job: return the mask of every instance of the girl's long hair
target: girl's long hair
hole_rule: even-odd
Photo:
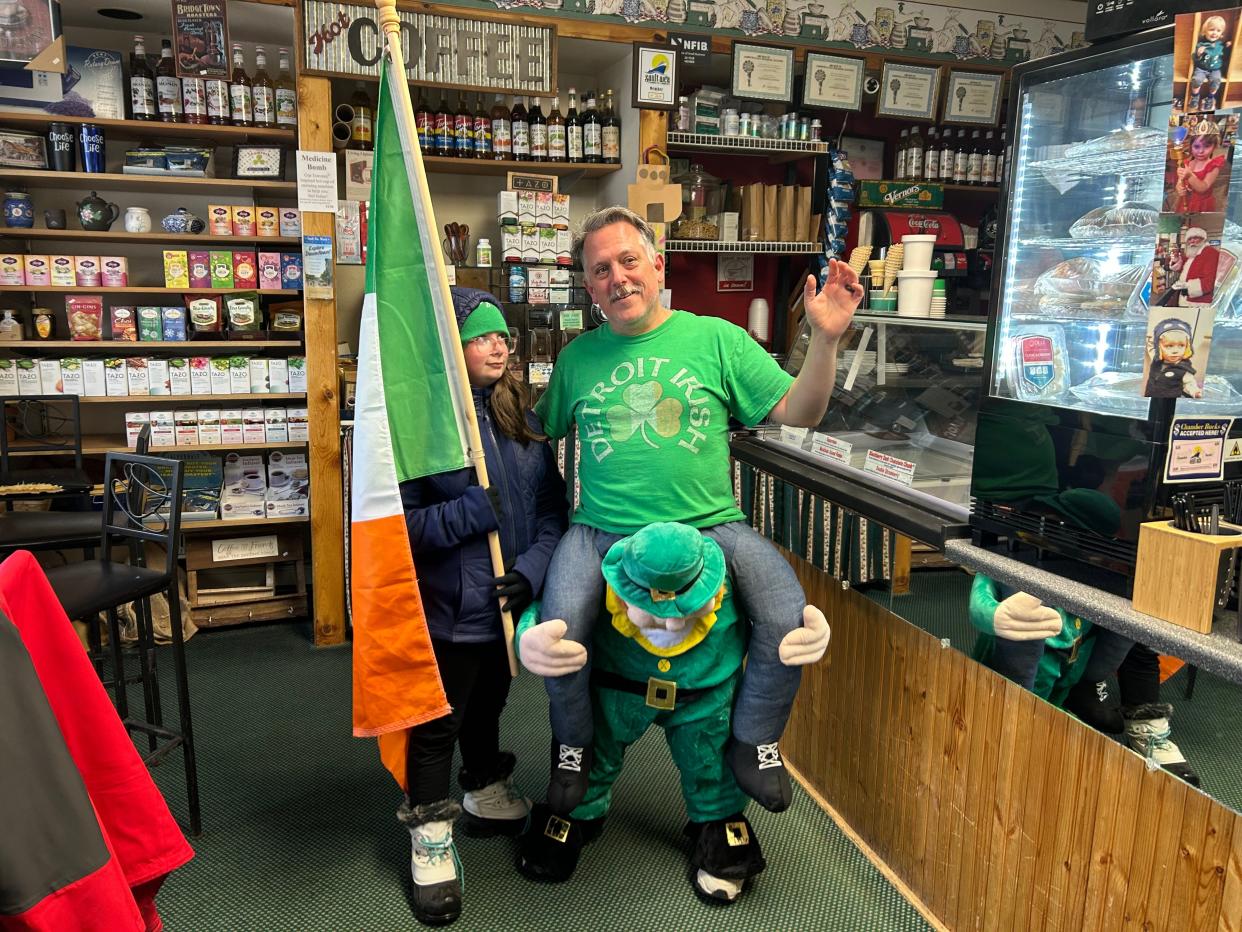
[[[507,366],[504,373],[493,386],[490,401],[490,405],[493,417],[500,430],[510,438],[523,444],[547,440],[546,436],[532,429],[526,417],[528,406],[528,390],[526,385]]]

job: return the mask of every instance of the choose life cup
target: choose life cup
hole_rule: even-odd
[[[937,237],[932,234],[909,234],[902,236],[901,241],[904,247],[902,271],[926,271],[931,269],[934,247]]]

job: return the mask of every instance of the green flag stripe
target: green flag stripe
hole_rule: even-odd
[[[414,195],[415,175],[407,157],[394,107],[396,99],[389,86],[391,61],[384,61],[376,123],[368,250],[367,291],[376,293],[378,340],[389,424],[398,482],[466,466],[464,426],[453,403],[458,391],[453,372],[454,358],[444,351],[445,339],[437,322],[436,304],[440,302],[442,313],[452,315],[451,295],[441,295],[434,264],[434,216],[424,216],[421,199]]]

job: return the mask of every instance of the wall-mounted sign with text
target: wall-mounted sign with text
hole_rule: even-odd
[[[556,32],[553,26],[520,25],[399,10],[407,77],[413,84],[446,84],[461,88],[537,95],[550,93],[555,88]],[[377,78],[385,45],[375,6],[322,0],[303,0],[303,33],[300,72],[330,76],[357,76]]]

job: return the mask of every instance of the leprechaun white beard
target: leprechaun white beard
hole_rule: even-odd
[[[697,612],[682,617],[662,618],[636,606],[627,603],[627,616],[631,622],[643,632],[643,636],[652,644],[661,648],[670,648],[680,643],[693,631],[695,622],[711,613],[714,603],[710,601]]]

